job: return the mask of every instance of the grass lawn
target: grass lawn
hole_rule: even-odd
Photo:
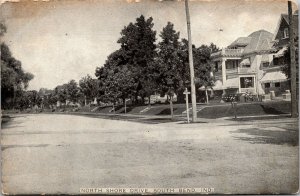
[[[290,112],[290,102],[280,101],[276,102],[259,102],[242,104],[238,103],[237,108],[237,116],[251,116],[268,115],[272,115],[289,114]],[[198,117],[203,118],[214,118],[212,119],[218,118],[234,116],[234,110],[230,104],[219,105],[205,107],[200,111],[198,113]]]
[[[278,115],[289,114],[291,105],[290,102],[282,101],[272,101],[268,102],[259,102],[237,103],[237,116],[240,118],[244,116],[251,116],[274,115]],[[207,105],[203,104],[197,104],[198,116],[200,118],[204,118],[213,119],[225,117],[234,117],[234,110],[230,103],[225,103],[221,104],[219,103],[217,104],[211,104]],[[170,115],[170,104],[158,104],[150,106],[150,109],[148,105],[138,106],[127,106],[127,114],[132,114],[137,116],[142,115],[157,116],[157,118],[165,117]],[[118,117],[120,114],[124,114],[125,108],[122,106],[115,106],[115,112],[111,111],[113,106],[101,107],[95,107],[97,106],[89,107],[85,106],[85,107],[80,108],[73,113],[78,113],[85,112],[102,115],[109,114],[116,114]],[[186,116],[182,113],[187,110],[185,104],[173,104],[174,111],[174,115],[181,116]],[[72,108],[66,108],[63,113],[72,111]],[[44,112],[52,112],[49,110],[45,109]],[[26,113],[35,113],[34,111],[30,111]],[[10,111],[4,111],[4,113],[10,113]],[[191,107],[191,104],[188,105]]]

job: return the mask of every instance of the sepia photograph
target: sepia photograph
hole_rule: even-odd
[[[6,195],[79,195],[98,194],[113,195],[220,194],[299,194],[299,97],[298,2],[293,0],[112,0],[0,0],[1,92],[1,194]]]

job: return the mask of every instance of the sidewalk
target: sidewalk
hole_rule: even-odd
[[[162,116],[154,115],[131,114],[112,114],[102,113],[82,112],[54,112],[46,114],[62,114],[69,115],[67,114],[86,116],[100,118],[108,118],[114,120],[120,120],[133,121],[137,122],[155,124],[160,123],[164,123],[187,124],[187,119],[186,115],[174,115],[173,119],[172,120],[170,115],[160,115]],[[290,114],[279,114],[277,115],[261,115],[241,116],[237,116],[237,120],[232,116],[225,117],[213,119],[209,118],[205,118],[197,117],[196,123],[192,123],[192,115],[190,115],[190,124],[208,123],[221,124],[230,122],[239,124],[242,121],[252,121],[280,119],[290,118]]]

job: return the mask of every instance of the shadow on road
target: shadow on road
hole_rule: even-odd
[[[1,123],[1,128],[10,129],[18,127],[24,127],[22,126],[20,125],[24,123],[22,122],[18,122],[13,120],[16,118],[25,117],[23,116],[12,116],[4,115],[6,116],[2,116]]]
[[[285,128],[286,129],[282,131],[274,130],[269,130],[258,128],[252,128],[248,129],[240,129],[236,131],[232,131],[231,133],[243,133],[248,135],[244,137],[238,136],[234,136],[235,139],[239,140],[246,141],[253,144],[270,144],[283,145],[285,144],[293,146],[297,146],[299,141],[298,142],[298,137],[299,133],[297,129]]]
[[[278,110],[273,107],[262,105],[260,105],[265,113],[268,114],[287,114],[283,112]]]

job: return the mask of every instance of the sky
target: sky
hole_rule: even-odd
[[[88,74],[95,78],[95,68],[103,66],[108,55],[120,47],[117,41],[120,37],[120,33],[123,28],[142,14],[147,18],[152,16],[154,24],[154,28],[157,32],[157,40],[162,29],[169,21],[174,24],[175,30],[180,31],[180,38],[187,38],[185,8],[184,1],[177,1],[167,0],[163,1],[153,0],[52,0],[48,1],[30,1],[8,2],[2,3],[0,10],[0,21],[4,21],[8,32],[1,38],[10,48],[15,58],[21,61],[24,70],[33,73],[35,77],[30,83],[29,89],[47,88],[52,89],[59,85],[74,79],[78,82],[80,78]],[[276,29],[281,13],[287,13],[287,1],[281,0],[266,0],[262,1],[248,0],[224,0],[220,1],[191,0],[189,4],[190,8],[192,35],[192,42],[196,45],[215,43],[220,48],[225,47],[239,37],[245,37],[255,31],[262,29],[274,33]]]

